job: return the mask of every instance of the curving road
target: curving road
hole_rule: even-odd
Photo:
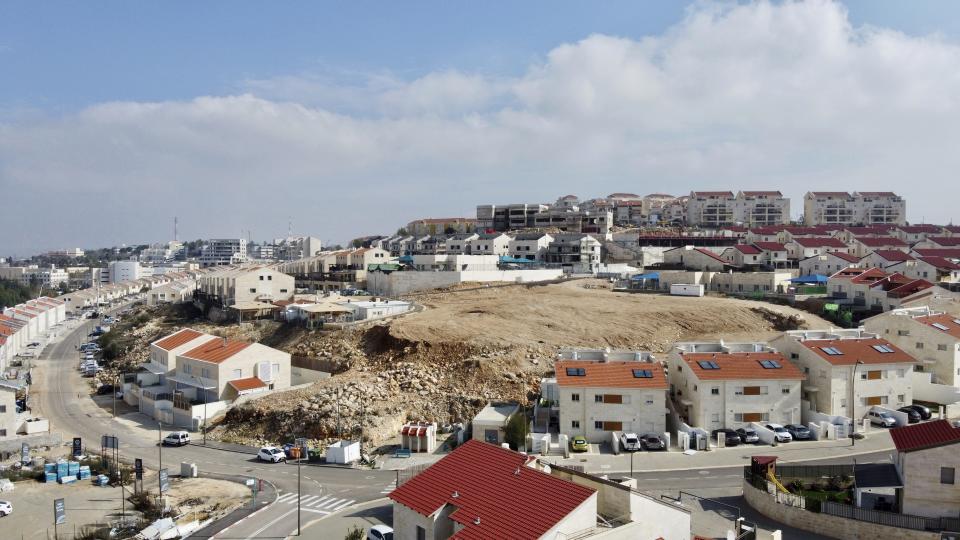
[[[161,429],[155,420],[118,402],[117,417],[113,417],[112,399],[99,397],[95,400],[90,396],[87,380],[82,378],[78,370],[79,357],[76,348],[96,325],[96,321],[69,321],[68,331],[51,343],[34,363],[31,407],[49,420],[51,432],[61,431],[65,440],[81,436],[85,447],[98,453],[102,434],[118,436],[121,456],[125,459],[142,458],[146,468],[156,470],[163,466],[176,476],[181,462],[196,463],[198,470],[231,476],[242,475],[264,480],[277,489],[272,500],[257,502],[263,507],[249,517],[220,531],[200,531],[192,536],[198,538],[213,536],[223,539],[285,538],[297,531],[297,468],[295,464],[266,464],[257,461],[252,454],[226,451],[194,444],[177,448],[161,447],[157,440],[171,428]],[[354,505],[383,497],[395,478],[395,471],[375,471],[304,465],[300,469],[300,513],[301,525],[346,511]]]

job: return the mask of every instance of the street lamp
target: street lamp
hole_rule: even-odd
[[[858,367],[864,363],[859,358],[854,365],[852,373],[850,388],[850,406],[849,408],[852,428],[851,433],[852,446],[855,446],[857,430],[856,423],[855,400],[855,386],[857,371]]]

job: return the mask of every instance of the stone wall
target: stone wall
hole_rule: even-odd
[[[62,434],[58,432],[53,434],[47,433],[28,436],[23,436],[2,440],[0,440],[0,453],[19,453],[21,450],[21,445],[25,443],[29,444],[31,448],[46,446],[55,447],[62,445]]]
[[[744,480],[742,487],[745,499],[751,507],[768,518],[792,527],[843,540],[873,540],[891,538],[902,540],[939,540],[940,533],[899,528],[834,516],[826,514],[810,512],[806,510],[777,503],[771,495],[752,486],[748,481]]]

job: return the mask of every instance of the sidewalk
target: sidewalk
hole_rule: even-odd
[[[851,445],[851,439],[785,443],[775,447],[767,445],[746,445],[698,452],[690,456],[675,450],[668,452],[637,452],[632,454],[634,473],[663,472],[697,469],[714,469],[747,466],[752,455],[778,456],[782,463],[787,463],[847,457],[893,450],[894,446],[888,431],[877,428],[868,432],[865,438],[856,442],[855,446]],[[588,473],[630,472],[631,468],[631,453],[624,453],[620,455],[587,453],[583,454],[571,454],[570,459],[559,456],[545,456],[545,460],[564,466],[580,466]]]

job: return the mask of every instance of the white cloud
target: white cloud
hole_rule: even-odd
[[[30,201],[50,192],[143,206],[120,240],[161,239],[174,212],[196,225],[192,236],[227,234],[250,228],[261,239],[283,231],[290,215],[302,231],[341,241],[355,234],[389,231],[413,217],[470,213],[476,203],[547,199],[567,191],[589,196],[615,191],[684,191],[708,188],[779,188],[794,197],[794,212],[801,210],[800,196],[808,188],[896,190],[907,196],[910,218],[944,221],[960,217],[938,201],[960,195],[953,173],[959,164],[955,127],[960,121],[960,46],[935,37],[914,37],[884,28],[852,28],[843,6],[823,1],[740,5],[696,4],[679,24],[660,35],[636,39],[599,35],[556,47],[519,78],[448,70],[408,80],[389,73],[306,75],[242,82],[242,94],[179,102],[102,104],[69,116],[0,124],[0,185]],[[21,245],[3,246],[96,244],[106,226],[90,223],[65,230],[47,229],[25,234]],[[10,226],[29,212],[14,210],[0,219]],[[164,204],[144,204],[144,194],[164,197]],[[52,208],[66,207],[75,198],[65,197]]]

